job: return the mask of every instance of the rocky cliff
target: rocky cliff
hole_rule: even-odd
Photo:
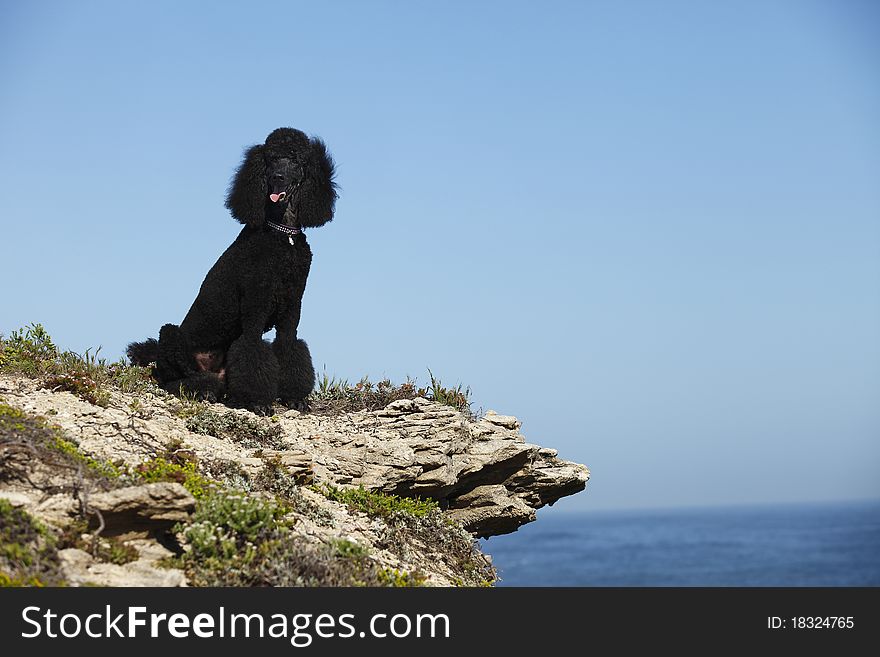
[[[495,572],[472,538],[508,533],[535,519],[536,509],[584,489],[590,474],[585,466],[559,459],[555,450],[526,442],[516,417],[489,412],[478,418],[422,397],[398,399],[380,408],[327,415],[280,409],[271,419],[219,405],[176,399],[147,384],[125,393],[119,386],[105,391],[97,404],[36,377],[0,374],[0,465],[0,497],[5,525],[31,522],[30,551],[45,552],[46,569],[31,574],[46,581],[111,585],[260,584],[383,584],[472,585],[493,583]]]

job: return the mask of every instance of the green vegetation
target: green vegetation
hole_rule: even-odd
[[[89,348],[82,355],[71,351],[60,351],[41,324],[32,324],[27,327],[12,332],[9,338],[0,338],[0,371],[40,379],[43,388],[68,391],[93,404],[106,407],[110,400],[110,390],[115,388],[125,392],[138,392],[157,389],[151,379],[149,369],[125,364],[124,360],[109,364],[104,358],[99,358],[100,347],[92,353]]]
[[[310,540],[291,531],[291,519],[285,516],[286,509],[274,501],[235,491],[218,491],[200,500],[191,523],[176,528],[184,538],[184,553],[170,564],[184,569],[190,582],[198,586],[335,586],[380,585],[377,567],[364,549],[351,542],[338,541],[328,545]]]
[[[471,535],[460,526],[443,515],[436,501],[402,497],[366,490],[362,487],[354,489],[342,489],[328,485],[312,487],[329,499],[345,504],[351,509],[363,512],[372,517],[382,519],[389,527],[378,547],[387,549],[405,561],[415,550],[424,554],[430,554],[452,572],[457,574],[457,582],[462,586],[490,586],[497,576],[491,564],[482,553]],[[411,579],[414,584],[404,584],[402,579],[386,573],[383,585],[419,585],[419,578]]]
[[[10,406],[0,397],[0,479],[26,481],[36,464],[40,463],[50,467],[69,471],[71,490],[76,484],[77,472],[102,489],[113,487],[113,481],[122,477],[124,473],[114,464],[88,456],[72,441],[65,438],[58,426],[49,424],[43,417],[29,415],[20,409]]]
[[[352,540],[341,538],[322,543],[293,531],[293,521],[297,514],[285,502],[239,491],[213,489],[208,495],[200,499],[191,522],[175,528],[183,540],[184,552],[167,564],[184,569],[190,582],[198,586],[419,586],[426,580],[420,573],[407,573],[381,567],[371,556],[369,548]]]
[[[426,394],[426,390],[417,388],[415,382],[408,379],[405,383],[395,386],[389,379],[384,379],[375,384],[365,377],[353,385],[346,380],[330,377],[324,372],[322,378],[318,380],[315,390],[309,398],[309,405],[312,413],[328,415],[364,410],[375,410],[383,408],[393,401],[400,399],[413,399]]]
[[[424,517],[439,509],[437,502],[433,500],[424,500],[417,498],[410,498],[370,491],[360,487],[356,489],[343,489],[330,485],[321,485],[313,488],[331,500],[345,504],[350,508],[361,511],[372,517],[377,517],[387,520],[392,520],[401,515],[407,515],[419,518]]]
[[[322,526],[328,526],[332,524],[332,515],[304,495],[302,491],[302,484],[310,482],[310,477],[306,478],[298,475],[293,475],[282,465],[279,456],[263,457],[264,465],[256,475],[249,478],[247,483],[250,489],[264,492],[274,495],[276,499],[292,512],[309,519]]]
[[[13,431],[26,431],[26,421],[29,416],[22,410],[7,405],[4,400],[0,397],[0,427],[4,432]]]
[[[0,337],[0,372],[19,374],[40,379],[44,387],[56,390],[66,390],[93,404],[105,407],[110,403],[110,391],[165,393],[154,383],[149,369],[127,364],[124,359],[111,363],[99,357],[100,347],[93,352],[88,348],[83,354],[59,350],[41,323],[35,323],[11,333],[9,338]],[[386,378],[374,384],[366,376],[355,384],[323,374],[309,400],[311,412],[325,415],[362,410],[377,410],[396,400],[423,397],[452,407],[472,417],[470,388],[459,384],[449,389],[429,370],[430,384],[420,388],[412,378],[397,386]],[[280,435],[265,423],[253,421],[234,413],[217,413],[204,404],[185,399],[179,410],[191,431],[219,437],[227,437],[250,446],[276,446]],[[133,415],[140,415],[144,412],[139,404],[131,410]]]
[[[0,481],[17,481],[49,491],[77,496],[83,491],[113,488],[130,482],[131,474],[116,465],[85,454],[76,443],[64,437],[59,427],[50,424],[42,417],[30,415],[0,399]],[[71,523],[58,539],[47,529],[22,510],[13,508],[6,502],[0,499],[0,586],[35,586],[63,584],[57,554],[58,549],[76,547],[88,551],[98,560],[123,564],[138,557],[136,551],[115,539],[83,540],[81,536],[88,526],[85,516]]]
[[[245,563],[250,562],[256,554],[256,544],[274,538],[285,526],[280,522],[285,510],[272,501],[236,491],[218,491],[203,498],[198,506],[191,523],[181,530],[190,548],[189,557],[209,562],[213,559],[230,560],[240,560]]]
[[[426,387],[419,387],[416,381],[408,378],[406,382],[396,385],[386,378],[376,383],[371,382],[366,376],[355,384],[350,384],[347,380],[329,377],[325,371],[309,399],[311,412],[319,414],[328,415],[365,410],[378,410],[399,399],[411,399],[422,397],[450,406],[471,417],[475,416],[471,410],[470,389],[459,384],[454,388],[445,388],[429,369],[430,384]]]
[[[70,483],[68,487],[72,491],[77,484],[75,480],[77,472],[100,488],[107,489],[129,484],[168,481],[181,483],[197,499],[205,496],[209,489],[216,486],[215,482],[201,474],[194,454],[177,442],[170,443],[162,453],[132,469],[93,457],[83,452],[76,443],[65,437],[58,426],[49,424],[44,418],[30,415],[7,404],[0,397],[0,480],[9,479],[27,480],[30,472],[38,463],[53,469],[69,470]]]
[[[295,518],[307,518],[325,527],[333,524],[333,515],[310,499],[277,457],[267,457],[258,473],[250,474],[234,464],[219,462],[199,463],[192,451],[176,441],[151,459],[130,470],[85,455],[74,442],[62,436],[59,429],[0,401],[0,478],[28,479],[36,463],[53,468],[55,489],[75,492],[77,486],[108,488],[136,482],[176,481],[184,485],[198,501],[192,521],[176,528],[184,551],[169,564],[183,569],[194,586],[414,586],[424,583],[423,574],[383,568],[364,545],[342,538],[323,543],[293,531]],[[359,489],[342,489],[328,485],[313,488],[333,500],[383,521],[388,526],[376,548],[388,550],[406,562],[423,553],[445,565],[463,586],[483,586],[494,581],[494,571],[476,547],[473,538],[459,526],[445,519],[435,501],[407,498]],[[41,542],[4,539],[0,581],[10,585],[40,585],[59,581],[50,568],[55,546],[49,534]],[[63,547],[78,547],[90,552],[99,560],[125,564],[137,556],[134,549],[112,538],[83,536],[88,525],[83,517],[59,543]],[[1,518],[0,526],[21,526],[22,520]],[[57,468],[66,468],[70,473],[57,477]],[[57,486],[66,476],[68,484]]]
[[[41,324],[31,324],[30,326],[13,332],[9,338],[0,338],[0,370],[19,373],[30,376],[38,376],[48,373],[52,368],[59,355],[59,351]]]
[[[105,361],[97,356],[99,349],[95,354],[91,354],[89,349],[82,355],[71,352],[64,352],[59,354],[54,364],[54,371],[48,372],[43,382],[43,387],[55,390],[67,391],[95,405],[105,407],[109,406],[110,396],[107,387],[107,366]]]
[[[290,498],[298,493],[299,487],[295,479],[282,464],[279,456],[275,455],[271,457],[263,457],[263,466],[257,475],[249,481],[256,490],[265,491],[286,499]]]
[[[241,444],[246,447],[280,449],[284,448],[283,431],[277,420],[257,418],[230,410],[218,412],[208,404],[192,400],[183,400],[177,405],[176,414],[185,420],[187,429],[192,432],[227,439]]]
[[[216,483],[202,475],[199,470],[197,459],[191,451],[182,448],[181,443],[173,443],[167,447],[163,453],[135,467],[133,473],[138,480],[144,483],[152,483],[165,481],[181,483],[197,500],[204,498],[216,487]]]
[[[497,578],[494,568],[471,535],[458,524],[444,516],[439,510],[435,510],[421,517],[405,514],[398,514],[389,524],[389,528],[382,540],[377,543],[377,547],[387,549],[406,562],[414,553],[432,559],[438,566],[442,565],[452,576],[458,586],[490,586]]]
[[[56,586],[63,583],[55,541],[51,533],[40,523],[23,510],[14,507],[7,501],[0,498],[0,586]]]
[[[138,559],[139,555],[134,547],[126,544],[117,537],[103,537],[90,535],[88,522],[82,518],[72,522],[63,529],[57,539],[57,549],[75,548],[90,553],[97,561],[122,565]]]
[[[360,559],[368,556],[370,552],[368,548],[348,539],[338,539],[332,542],[332,544],[336,551],[336,554],[341,557],[355,559]]]
[[[316,497],[303,487],[312,483],[311,474],[289,471],[277,456],[266,456],[258,472],[227,461],[198,460],[179,440],[135,468],[86,455],[75,440],[44,418],[29,414],[0,400],[0,481],[15,481],[79,498],[84,508],[89,491],[106,490],[129,484],[169,481],[181,483],[196,499],[196,510],[191,520],[174,528],[181,552],[168,562],[183,569],[194,586],[421,586],[427,578],[418,569],[402,570],[385,567],[382,555],[395,554],[402,563],[423,563],[426,556],[463,587],[489,585],[496,577],[491,565],[480,552],[474,539],[457,524],[446,519],[435,501],[325,485],[311,488],[330,499],[382,522],[378,540],[367,546],[349,538],[317,539],[308,522],[330,528],[341,509],[315,502]],[[97,350],[80,354],[59,350],[41,324],[33,324],[0,341],[0,373],[35,377],[42,387],[69,391],[95,405],[119,404],[117,392],[165,394],[152,382],[149,369],[104,361]],[[0,585],[54,585],[62,583],[57,550],[69,547],[84,549],[100,560],[121,565],[137,558],[137,550],[117,539],[89,534],[86,512],[57,537],[23,511],[0,500]],[[326,414],[380,408],[395,400],[425,397],[470,414],[469,388],[445,388],[429,369],[430,385],[421,389],[412,379],[396,386],[386,379],[375,384],[365,378],[353,385],[324,376],[310,400],[314,412]],[[186,398],[174,399],[172,408],[190,431],[227,439],[250,448],[284,449],[283,431],[277,417],[260,418]],[[127,402],[130,419],[150,417],[151,407],[138,398]]]
[[[411,573],[395,569],[385,568],[379,571],[378,578],[382,586],[397,587],[416,587],[423,586],[426,579],[425,576],[419,573]]]
[[[55,428],[53,437],[48,444],[49,448],[67,456],[72,461],[80,464],[96,476],[111,479],[118,479],[124,475],[124,471],[114,464],[107,461],[96,459],[84,453],[75,443],[62,437],[60,429]]]
[[[454,388],[447,388],[442,385],[441,381],[434,376],[430,369],[428,370],[431,381],[430,385],[427,391],[427,398],[439,403],[450,406],[463,413],[469,417],[473,418],[474,414],[471,408],[470,396],[471,392],[469,387],[463,388],[461,382]]]
[[[116,537],[100,538],[96,543],[96,549],[93,555],[99,561],[121,565],[137,560],[139,555],[136,549],[132,546],[124,543]]]

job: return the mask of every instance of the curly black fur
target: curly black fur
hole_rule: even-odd
[[[180,325],[166,324],[160,330],[159,339],[129,344],[127,354],[133,363],[144,366],[154,362],[153,375],[164,389],[175,394],[184,393],[264,413],[277,398],[290,407],[303,408],[316,380],[308,347],[297,335],[302,299],[313,255],[302,232],[292,237],[270,226],[268,222],[296,229],[321,226],[332,220],[337,193],[334,178],[334,164],[322,141],[291,128],[278,128],[267,137],[265,143],[248,148],[227,192],[226,205],[234,218],[245,225],[238,237],[209,271],[190,310]],[[262,334],[275,327],[277,336],[271,344],[262,339]]]

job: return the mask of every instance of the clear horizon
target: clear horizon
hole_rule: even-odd
[[[537,511],[539,520],[542,513],[580,514],[585,513],[614,513],[631,514],[661,512],[713,511],[759,509],[765,508],[827,506],[874,505],[880,506],[880,497],[849,498],[814,500],[803,500],[783,502],[771,501],[760,501],[741,503],[720,503],[705,505],[697,505],[687,504],[629,507],[620,507],[614,506],[595,508],[587,506],[566,505],[562,509],[562,500],[552,507],[543,507]],[[522,527],[531,527],[528,523]]]
[[[426,380],[428,367],[446,384],[470,386],[475,407],[520,417],[525,438],[591,468],[588,490],[558,502],[553,511],[808,503],[880,499],[880,298],[880,5],[865,0],[704,3],[698,1],[406,3],[385,2],[123,3],[13,0],[0,5],[0,206],[2,234],[0,334],[41,322],[61,347],[119,358],[128,342],[157,335],[161,324],[181,321],[208,270],[241,229],[223,207],[224,191],[245,147],[287,124],[324,139],[337,162],[340,197],[333,223],[307,232],[314,256],[299,327],[319,371],[347,379]]]

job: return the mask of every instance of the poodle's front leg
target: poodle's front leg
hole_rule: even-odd
[[[279,395],[283,404],[291,408],[302,410],[308,410],[308,397],[315,385],[315,374],[310,353],[307,345],[303,340],[297,339],[296,326],[293,315],[279,322],[276,327],[276,337],[273,343],[272,348],[280,366]]]
[[[269,344],[263,340],[260,333],[247,332],[232,343],[227,353],[226,377],[227,383],[227,402],[230,406],[248,409],[260,415],[271,414],[272,404],[278,396],[279,370],[278,360]]]

